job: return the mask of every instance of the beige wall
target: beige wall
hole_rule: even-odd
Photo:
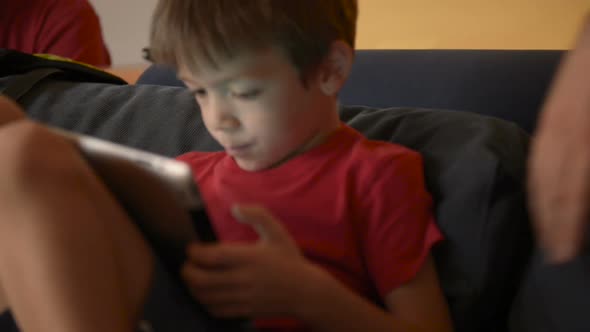
[[[150,21],[153,10],[157,1],[155,0],[90,0],[100,18],[104,38],[112,57],[113,66],[122,66],[139,64],[144,62],[141,56],[141,49],[148,45],[149,27]]]
[[[579,24],[585,12],[590,12],[590,0],[359,0],[360,12],[357,43],[359,48],[430,48],[561,49],[569,47]],[[100,16],[106,41],[112,54],[115,67],[142,63],[140,50],[147,44],[150,19],[156,0],[90,0]]]
[[[426,48],[495,49],[562,49],[570,47],[576,32],[585,13],[590,13],[590,0],[359,0],[360,12],[357,43],[358,48],[412,48],[422,49]]]

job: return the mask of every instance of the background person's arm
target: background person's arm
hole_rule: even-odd
[[[110,55],[106,47],[102,34],[100,22],[98,17],[92,6],[86,1],[55,1],[48,11],[38,36],[37,47],[40,53],[45,53],[57,55],[101,67],[108,67],[111,63]]]
[[[531,212],[541,247],[545,250],[549,260],[553,262],[563,262],[572,258],[578,253],[586,235],[586,229],[590,223],[590,18],[584,25],[576,46],[565,58],[543,109],[537,132],[533,141],[529,166],[528,192]]]

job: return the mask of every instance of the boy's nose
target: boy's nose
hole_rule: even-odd
[[[232,131],[236,129],[240,126],[240,122],[234,114],[229,105],[222,102],[214,102],[209,105],[210,109],[209,110],[214,129],[222,131]]]

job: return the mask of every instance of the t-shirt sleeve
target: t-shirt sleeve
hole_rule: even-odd
[[[418,153],[409,150],[403,153],[394,155],[382,161],[372,174],[366,176],[370,180],[365,182],[365,194],[360,194],[361,206],[360,213],[364,227],[362,246],[368,271],[381,297],[385,298],[391,291],[409,281],[418,273],[429,254],[431,247],[442,239],[442,235],[434,223],[432,198],[426,189],[423,172],[422,159]]]
[[[219,152],[209,152],[191,151],[178,156],[174,159],[188,164],[192,170],[195,181],[198,182],[205,177],[209,176],[210,177],[216,164],[223,158],[224,154]]]
[[[91,5],[86,1],[75,1],[72,3],[68,1],[55,1],[47,9],[46,15],[39,38],[37,48],[39,53],[47,53],[65,57],[78,61],[101,67],[109,66],[111,62],[109,53],[104,42],[100,23],[99,19]]]

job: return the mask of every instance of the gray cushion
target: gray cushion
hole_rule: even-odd
[[[511,331],[526,332],[585,332],[590,330],[590,321],[588,313],[590,306],[590,248],[586,247],[580,255],[571,261],[558,265],[547,264],[540,252],[536,254],[514,305],[511,317]]]
[[[514,125],[499,119],[461,112],[436,110],[396,109],[385,109],[379,110],[361,107],[345,107],[342,111],[342,118],[370,138],[394,142],[420,151],[424,158],[426,183],[435,200],[437,222],[448,240],[435,250],[435,257],[443,289],[448,298],[457,331],[507,331],[506,318],[532,248],[532,239],[525,206],[523,175],[529,137]]]

